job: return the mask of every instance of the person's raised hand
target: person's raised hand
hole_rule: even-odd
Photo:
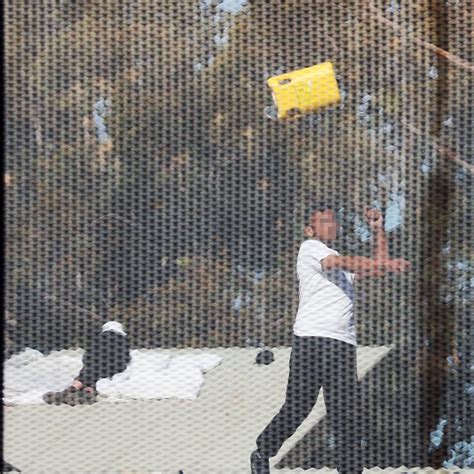
[[[379,230],[383,230],[383,215],[381,211],[377,209],[373,209],[367,208],[365,211],[364,215],[367,222],[371,229],[375,231]]]

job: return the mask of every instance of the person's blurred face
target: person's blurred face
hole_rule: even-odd
[[[305,231],[306,235],[311,235],[322,240],[331,241],[336,239],[339,226],[335,213],[332,209],[328,209],[322,212],[317,210],[313,215],[310,222]]]

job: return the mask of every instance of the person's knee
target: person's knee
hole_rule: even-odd
[[[303,399],[297,402],[287,403],[284,404],[281,410],[281,414],[288,423],[293,424],[299,424],[306,419],[311,412],[314,406],[314,401],[310,399],[305,400]]]

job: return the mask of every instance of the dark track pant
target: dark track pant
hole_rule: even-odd
[[[285,402],[278,413],[257,439],[257,446],[264,457],[272,457],[277,453],[284,441],[290,437],[310,413],[317,399],[319,390],[322,386],[331,431],[335,439],[337,468],[340,473],[362,473],[360,454],[361,424],[358,419],[361,407],[356,361],[356,346],[332,338],[294,336],[290,362],[290,369]]]
[[[102,378],[109,378],[116,374],[125,370],[130,360],[130,349],[127,337],[111,331],[107,331],[93,336],[88,340],[83,357],[83,367],[76,379],[80,381],[86,386],[91,387],[95,387],[97,381]]]

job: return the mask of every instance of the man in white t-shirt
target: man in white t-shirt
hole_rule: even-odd
[[[257,450],[252,453],[251,460],[252,474],[270,474],[268,459],[276,454],[285,440],[291,436],[312,410],[322,386],[328,416],[336,447],[336,463],[340,474],[359,474],[363,469],[360,457],[361,426],[357,419],[360,403],[357,373],[355,316],[353,310],[355,278],[381,276],[388,272],[401,273],[409,269],[410,263],[403,259],[389,259],[388,248],[381,211],[375,210],[366,210],[365,216],[375,236],[375,253],[373,258],[358,256],[342,256],[328,245],[336,239],[339,226],[334,210],[329,206],[308,209],[304,234],[309,238],[301,244],[297,261],[297,272],[299,283],[299,307],[295,322],[289,374],[285,402],[278,413],[257,439]]]

